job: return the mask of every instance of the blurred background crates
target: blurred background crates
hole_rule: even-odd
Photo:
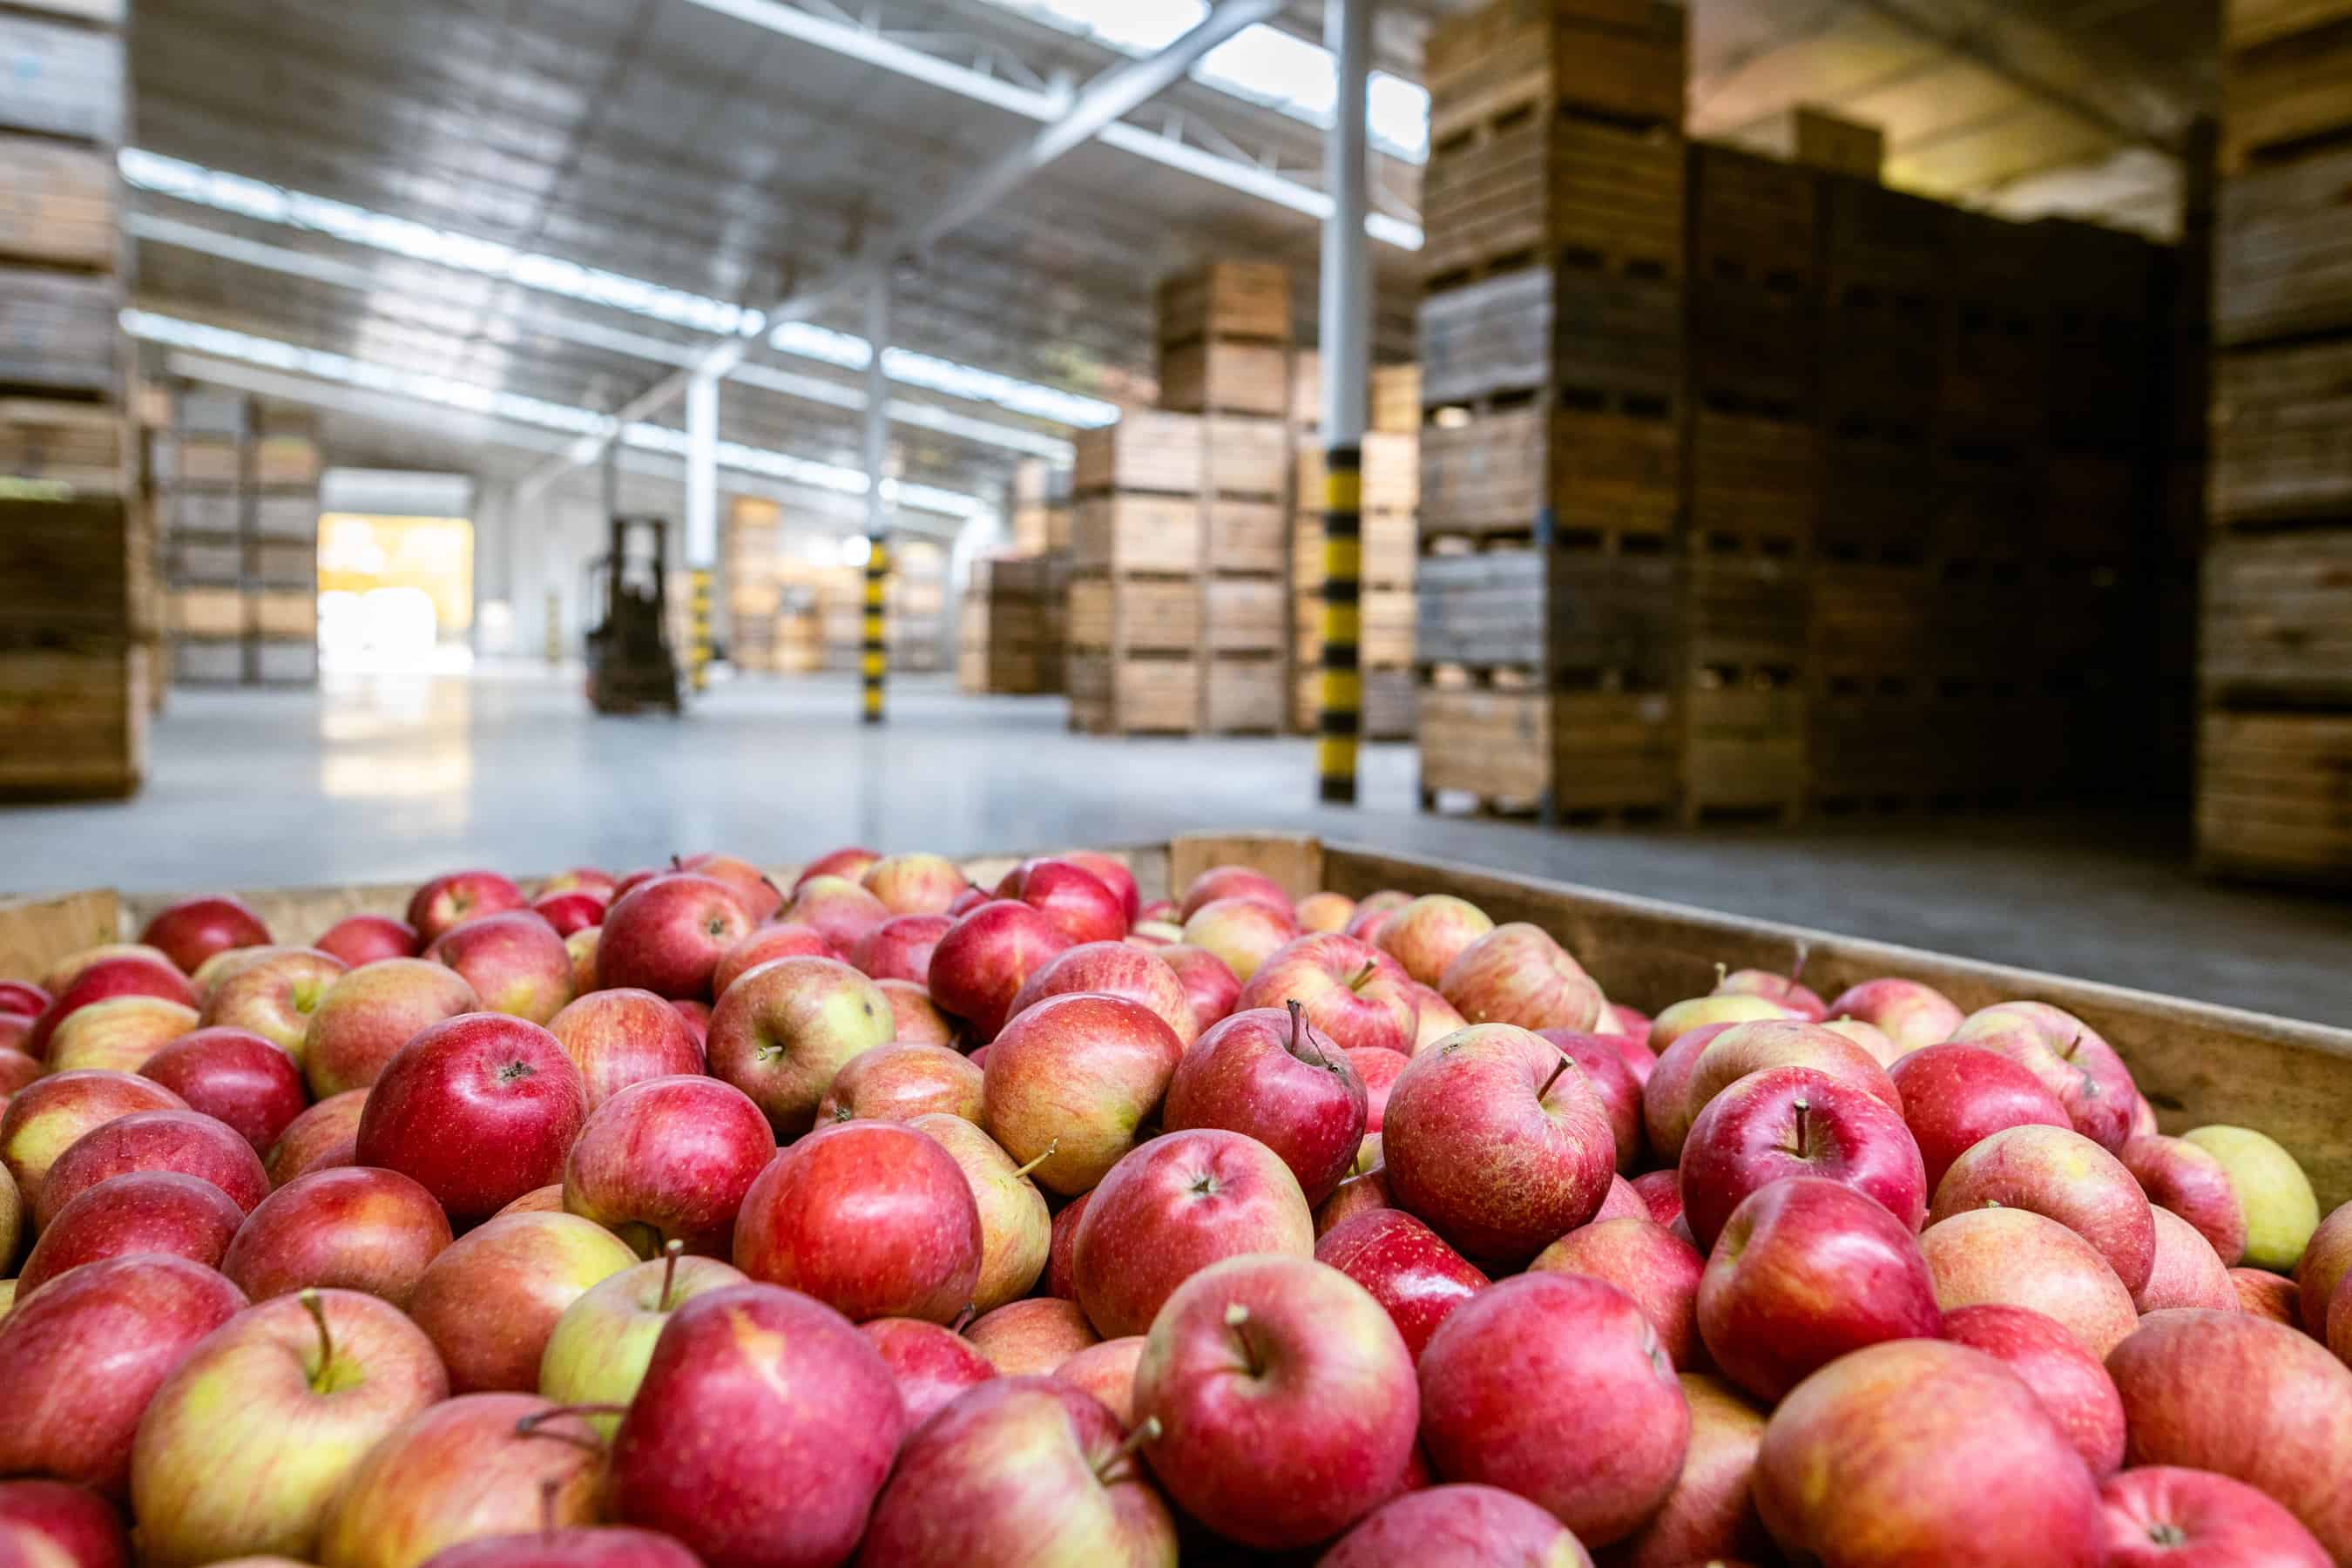
[[[1070,587],[1066,557],[999,555],[973,562],[967,588],[960,645],[959,682],[963,690],[982,694],[1034,695],[1064,690],[1066,624]]]
[[[154,459],[165,613],[173,682],[192,686],[304,686],[317,682],[318,539],[322,471],[314,415],[228,393],[185,388],[173,396],[173,425],[156,441]]]

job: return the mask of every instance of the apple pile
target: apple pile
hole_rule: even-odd
[[[1538,1563],[2323,1567],[2352,1559],[2352,1205],[2325,1218],[2294,1159],[2257,1130],[2217,1125],[2165,1135],[2118,1054],[2082,1020],[2032,999],[1963,1012],[1925,984],[1885,976],[1825,1001],[1796,975],[1742,970],[1649,1017],[1616,1003],[1553,936],[1444,894],[1290,897],[1255,869],[1220,866],[1149,906],[1121,860],[1084,851],[1026,860],[985,891],[941,856],[838,850],[782,888],[741,858],[706,854],[622,878],[576,869],[536,892],[483,869],[436,877],[395,917],[363,913],[289,946],[235,898],[198,898],[0,996],[0,1565],[4,1568],[291,1563],[330,1568],[772,1568],[1297,1563],[1350,1568]]]

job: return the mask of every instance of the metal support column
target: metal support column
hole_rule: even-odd
[[[891,335],[891,281],[887,267],[870,282],[867,299],[867,335],[870,355],[867,370],[867,405],[865,412],[864,455],[868,479],[862,661],[864,722],[878,725],[884,719],[888,658],[885,625],[885,606],[889,555],[883,489],[887,446],[887,379],[883,368],[884,355]]]
[[[1361,552],[1360,444],[1366,420],[1370,324],[1367,236],[1366,127],[1371,0],[1326,0],[1324,40],[1335,61],[1338,89],[1334,118],[1326,141],[1327,185],[1333,204],[1322,235],[1319,312],[1326,478],[1321,671],[1318,758],[1319,797],[1325,804],[1356,803],[1363,687],[1360,659]]]
[[[711,607],[713,570],[717,557],[717,468],[719,375],[714,371],[697,373],[688,383],[686,402],[688,445],[686,473],[684,556],[688,576],[689,605],[688,667],[691,690],[698,694],[706,689],[712,650]]]

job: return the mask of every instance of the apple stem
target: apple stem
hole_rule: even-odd
[[[1223,1319],[1245,1354],[1249,1374],[1254,1377],[1263,1374],[1264,1367],[1255,1345],[1245,1331],[1251,1314],[1245,1305],[1236,1302],[1228,1304]]]
[[[604,1443],[594,1436],[564,1431],[541,1429],[543,1423],[567,1416],[608,1415],[617,1416],[625,1415],[630,1407],[625,1404],[593,1403],[556,1406],[527,1415],[518,1419],[514,1432],[520,1436],[544,1436],[569,1443],[601,1456],[606,1451]]]
[[[1727,964],[1722,962],[1718,962],[1714,965],[1717,980],[1717,984],[1718,991],[1727,978]]]
[[[1379,966],[1376,960],[1368,960],[1360,969],[1349,977],[1347,984],[1351,991],[1356,990],[1378,973]]]
[[[950,1331],[960,1335],[977,1315],[976,1302],[968,1302],[950,1325]]]
[[[1800,942],[1795,948],[1794,960],[1788,980],[1788,988],[1792,989],[1801,983],[1801,975],[1810,956],[1809,944]]]
[[[682,857],[677,853],[674,851],[670,857],[670,866],[673,871],[682,870]]]
[[[1157,1440],[1163,1429],[1157,1416],[1150,1416],[1135,1427],[1116,1449],[1096,1467],[1094,1472],[1097,1480],[1107,1482],[1109,1472],[1132,1455],[1144,1443]]]
[[[1053,1157],[1058,1147],[1058,1135],[1050,1142],[1047,1149],[1028,1162],[1017,1167],[1012,1173],[1016,1177],[1024,1177],[1044,1163]]]
[[[299,1300],[316,1325],[320,1344],[319,1367],[310,1381],[314,1391],[321,1389],[326,1384],[334,1355],[334,1347],[322,1299],[316,1288],[306,1288],[299,1294]]]
[[[667,1313],[671,1310],[675,1279],[678,1261],[684,1250],[684,1244],[681,1238],[671,1238],[664,1247],[665,1266],[657,1308],[658,1312]]]
[[[1801,1155],[1806,1147],[1806,1123],[1809,1102],[1806,1098],[1799,1097],[1792,1102],[1795,1117],[1795,1151]]]
[[[1322,1048],[1314,1042],[1310,1026],[1307,1025],[1303,1014],[1303,1005],[1295,999],[1287,999],[1286,1005],[1291,1016],[1292,1030],[1288,1051],[1295,1057],[1298,1056],[1302,1037],[1306,1044],[1315,1050],[1315,1059],[1319,1066],[1328,1068],[1331,1065]]]
[[[1572,1058],[1563,1051],[1559,1063],[1538,1089],[1538,1098],[1539,1105],[1556,1082],[1572,1063]]]

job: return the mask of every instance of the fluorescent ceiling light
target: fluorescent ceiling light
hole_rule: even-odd
[[[132,308],[121,312],[121,326],[130,336],[209,355],[484,415],[562,433],[608,438],[615,423],[609,415],[444,377],[376,363]],[[734,442],[720,442],[719,466],[846,495],[865,495],[868,477],[861,470]],[[882,496],[898,506],[959,517],[993,516],[998,509],[982,498],[937,487],[884,479]],[[626,447],[683,457],[687,433],[674,427],[639,421],[618,432]]]
[[[1024,414],[1083,428],[1101,427],[1117,422],[1121,413],[1116,405],[894,346],[884,351],[883,368],[888,379],[976,401],[991,403]],[[768,336],[770,345],[781,351],[852,370],[864,371],[872,353],[866,338],[796,320],[780,321]]]

